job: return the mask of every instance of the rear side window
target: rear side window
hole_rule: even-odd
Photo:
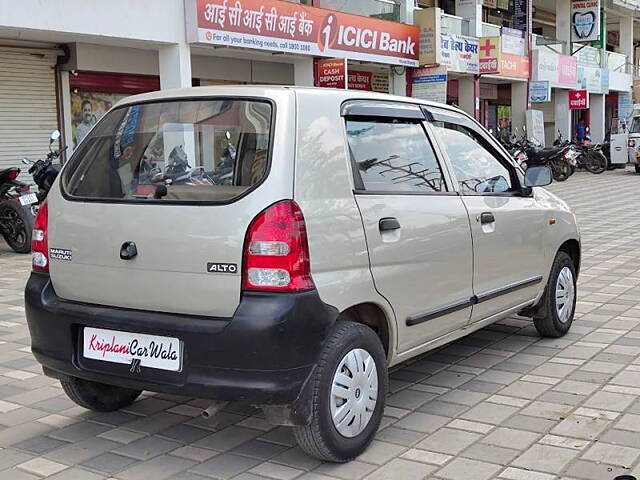
[[[267,173],[272,119],[272,107],[268,102],[241,100],[206,100],[168,101],[130,105],[116,109],[107,114],[82,142],[74,154],[62,180],[64,192],[72,197],[120,201],[228,202],[240,196],[263,180]]]
[[[446,191],[443,175],[432,147],[420,122],[412,121],[400,121],[393,119],[361,119],[351,118],[346,121],[347,138],[354,165],[356,188],[368,191],[395,193],[428,193]]]

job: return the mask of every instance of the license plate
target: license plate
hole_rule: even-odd
[[[21,205],[25,206],[30,205],[34,203],[37,203],[38,201],[37,195],[34,193],[31,193],[20,196],[19,198]]]
[[[140,359],[140,366],[164,370],[181,371],[181,341],[176,338],[85,327],[83,337],[83,357],[108,362],[131,365],[134,359]]]

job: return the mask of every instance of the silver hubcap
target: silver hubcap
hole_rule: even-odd
[[[330,405],[333,423],[339,433],[344,437],[351,438],[361,433],[367,426],[374,412],[377,400],[378,390],[377,370],[374,359],[368,352],[362,349],[354,349],[347,353],[338,365],[332,381]]]
[[[556,285],[556,304],[557,314],[560,322],[565,323],[570,320],[575,299],[575,290],[573,274],[569,267],[564,267],[559,274]]]

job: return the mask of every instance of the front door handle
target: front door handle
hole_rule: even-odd
[[[484,212],[478,217],[480,217],[479,219],[480,223],[484,225],[485,224],[494,223],[495,222],[495,218],[493,213],[489,212]]]
[[[391,231],[396,230],[401,228],[398,220],[394,217],[390,217],[386,218],[379,219],[379,231],[382,232]]]

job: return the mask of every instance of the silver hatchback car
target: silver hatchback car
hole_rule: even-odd
[[[567,333],[573,321],[580,256],[580,239],[574,216],[565,203],[541,187],[551,182],[546,166],[522,171],[490,134],[468,115],[454,108],[403,97],[325,89],[245,86],[196,88],[132,96],[117,105],[93,128],[64,167],[37,217],[33,238],[33,271],[26,288],[26,309],[34,354],[48,375],[59,378],[68,396],[82,407],[106,412],[130,405],[144,389],[211,399],[215,409],[227,400],[260,406],[269,422],[292,426],[301,449],[321,459],[343,463],[361,454],[374,437],[382,417],[388,387],[387,368],[445,344],[514,313],[531,317],[540,335],[558,337]]]

